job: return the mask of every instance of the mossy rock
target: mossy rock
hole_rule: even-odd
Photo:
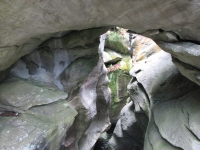
[[[116,70],[118,71],[110,72],[108,75],[110,82],[109,87],[111,90],[111,99],[110,110],[110,114],[111,122],[116,121],[120,114],[121,109],[122,109],[124,105],[125,107],[126,101],[129,96],[127,92],[127,88],[126,88],[128,84],[131,79],[131,76],[126,73],[125,71],[121,70]]]
[[[38,106],[41,105],[46,105],[57,101],[62,99],[66,99],[68,96],[68,94],[64,92],[57,89],[58,88],[49,87],[40,83],[18,79],[14,80],[8,81],[2,82],[0,88],[0,103],[1,107],[6,108],[10,110],[25,111],[32,107]]]
[[[116,52],[118,52],[122,54],[129,55],[130,55],[128,48],[128,46],[129,42],[127,38],[126,38],[122,35],[116,32],[110,31],[111,32],[107,33],[107,36],[105,42],[105,48],[108,48]]]

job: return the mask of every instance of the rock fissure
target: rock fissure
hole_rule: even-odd
[[[159,127],[156,123],[156,120],[154,123],[159,132],[159,133],[163,140],[173,147],[174,147],[178,150],[185,150],[180,147],[167,140],[167,136],[166,138],[162,133],[162,131],[161,133]]]
[[[150,99],[143,85],[141,85],[143,84],[137,81],[139,83],[137,83],[139,88],[142,90],[145,95],[147,99],[149,104],[149,108],[153,107],[152,106],[151,100]]]

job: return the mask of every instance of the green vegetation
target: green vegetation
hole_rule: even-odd
[[[107,33],[107,37],[105,43],[105,47],[110,49],[116,52],[120,52],[119,53],[128,55],[129,54],[128,47],[128,41],[129,43],[128,38],[127,40],[121,32],[113,31],[111,31]]]

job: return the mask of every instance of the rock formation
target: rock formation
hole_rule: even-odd
[[[143,139],[145,136],[144,150],[175,149],[195,149],[188,145],[188,143],[184,143],[180,144],[177,140],[179,135],[181,137],[180,141],[185,138],[186,141],[192,138],[193,140],[193,135],[189,136],[184,136],[184,134],[178,133],[174,127],[175,126],[178,128],[181,126],[174,125],[175,120],[179,124],[179,117],[173,117],[172,113],[179,115],[176,111],[179,107],[180,112],[183,108],[181,116],[189,118],[186,114],[187,114],[187,105],[185,103],[185,108],[182,107],[182,103],[175,99],[181,99],[183,102],[188,100],[184,98],[189,96],[186,95],[193,95],[193,90],[195,94],[199,90],[199,86],[189,80],[180,74],[180,73],[172,62],[171,60],[171,56],[165,52],[161,51],[147,58],[135,64],[133,68],[130,73],[133,77],[131,81],[128,86],[129,93],[133,103],[131,102],[126,106],[122,109],[121,114],[120,120],[118,122],[114,131],[112,139],[109,141],[109,145],[110,149],[114,149],[118,150],[123,149],[131,150],[134,148],[138,150],[143,150]],[[185,132],[192,130],[192,134],[198,134],[198,132],[193,131],[191,125],[182,122],[181,124],[184,126],[182,130],[186,130]],[[165,105],[172,105],[170,110],[166,110],[166,115],[162,116],[164,110],[167,109]],[[196,126],[199,122],[193,122],[193,125]],[[163,120],[159,122],[157,121],[158,118]],[[194,146],[198,147],[198,141]],[[190,108],[191,107],[196,107],[191,104]],[[170,121],[167,122],[168,117]],[[177,137],[171,137],[172,135]],[[164,136],[168,134],[168,137]],[[126,140],[130,138],[130,141]],[[199,113],[196,111],[197,115]],[[194,98],[195,100],[199,100]],[[173,107],[177,107],[176,109]],[[172,126],[170,122],[172,122]]]
[[[2,127],[1,131],[7,135],[2,134],[0,141],[1,149],[9,149],[9,145],[5,142],[9,137],[13,138],[11,144],[14,149],[60,149],[61,144],[63,149],[91,149],[102,132],[110,126],[108,112],[108,105],[110,98],[110,93],[108,86],[107,70],[103,63],[102,54],[98,54],[99,36],[107,30],[107,28],[97,28],[92,30],[75,31],[68,33],[62,37],[52,38],[44,42],[40,45],[31,53],[18,60],[13,66],[5,81],[2,82],[0,88],[0,104],[2,121],[0,123]],[[13,124],[10,127],[5,125],[9,123]],[[17,126],[16,130],[11,129],[15,126]],[[91,142],[91,135],[93,138]],[[85,38],[79,38],[83,36]],[[30,126],[33,121],[34,123]]]
[[[23,149],[48,149],[57,150],[62,149],[85,150],[93,149],[95,143],[100,134],[110,126],[108,110],[108,104],[110,100],[107,73],[102,57],[98,52],[99,36],[107,31],[112,26],[118,26],[129,29],[131,33],[141,34],[151,38],[164,50],[171,54],[173,63],[171,62],[170,55],[160,51],[146,59],[132,69],[131,74],[133,78],[128,86],[132,102],[123,109],[121,118],[116,129],[118,133],[114,133],[117,140],[129,137],[130,142],[122,145],[141,150],[144,144],[144,150],[176,149],[193,150],[199,150],[199,128],[198,124],[199,108],[199,65],[200,17],[199,0],[167,1],[163,0],[129,1],[131,0],[109,1],[68,0],[28,1],[24,0],[12,1],[2,0],[0,4],[0,110],[0,125],[1,129],[0,148],[5,150],[14,149],[18,150]],[[129,114],[134,117],[129,122],[125,121]],[[143,127],[139,118],[145,118],[145,124]],[[141,133],[136,135],[127,133],[135,133],[136,129]],[[114,142],[113,149],[118,148]],[[126,137],[120,136],[126,132]],[[147,120],[149,124],[145,129]]]

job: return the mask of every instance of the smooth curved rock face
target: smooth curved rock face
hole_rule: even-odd
[[[173,149],[196,150],[200,149],[200,133],[198,128],[199,126],[199,109],[200,105],[199,94],[199,89],[198,91],[192,92],[178,99],[176,99],[156,105],[153,111],[154,121],[153,125],[151,121],[150,126],[155,126],[159,132],[155,132],[161,136],[161,138],[156,140],[156,142],[154,138],[152,141],[151,136],[153,134],[147,135],[149,136],[147,140],[147,141],[151,143],[152,149],[156,150],[163,149],[168,149],[172,148]],[[153,129],[149,127],[149,129],[148,133],[153,131]],[[160,146],[161,147],[155,147],[159,142]],[[149,150],[148,146],[146,146],[145,150]]]
[[[52,38],[46,41],[30,54],[25,56],[18,60],[14,67],[12,68],[10,76],[16,76],[25,79],[31,78],[35,80],[44,82],[48,84],[52,84],[57,86],[61,90],[66,91],[64,92],[70,93],[73,88],[82,82],[85,77],[89,74],[98,62],[98,54],[99,36],[107,30],[107,28],[95,28],[95,29],[76,31],[71,32],[60,38]],[[80,68],[78,71],[76,67]]]
[[[24,125],[30,132],[35,134],[21,143],[20,148],[16,145],[18,136],[24,138],[29,134],[29,131],[18,133],[17,131],[13,141],[13,149],[23,149],[27,144],[29,149],[49,149],[56,150],[60,149],[61,144],[63,149],[82,150],[88,150],[92,149],[96,141],[102,132],[104,132],[110,125],[108,110],[108,104],[110,100],[110,92],[108,86],[109,81],[107,77],[107,70],[104,65],[102,56],[98,53],[99,40],[99,36],[107,30],[107,28],[96,28],[91,30],[75,31],[71,32],[60,38],[52,38],[45,42],[30,54],[23,57],[14,65],[9,74],[8,80],[2,82],[0,86],[0,115],[0,119],[6,119],[1,122],[7,124],[10,120],[7,121],[9,115],[14,116],[14,120],[20,119],[19,129],[24,124],[21,120],[26,120],[28,125]],[[2,142],[7,138],[7,133],[5,136],[1,134]],[[28,128],[30,123],[31,122],[35,123],[31,129]],[[4,143],[3,147],[8,148],[8,143]],[[8,130],[14,130],[12,125]],[[37,124],[40,125],[37,130]],[[25,114],[25,118],[20,118],[24,116]],[[15,126],[16,122],[13,123]],[[17,116],[21,113],[19,117]]]
[[[126,118],[122,115],[116,126],[112,139],[109,142],[110,149],[130,149],[138,146],[138,140],[137,136],[140,135],[142,138],[142,133],[144,133],[146,129],[141,130],[140,134],[135,135],[135,132],[129,132],[133,129],[139,130],[138,123],[139,125],[139,118],[144,118],[140,116],[147,116],[150,122],[149,122],[147,130],[145,138],[144,150],[172,149],[181,149],[176,147],[174,147],[170,140],[166,141],[161,134],[160,130],[157,126],[156,121],[156,116],[163,120],[159,122],[163,127],[162,121],[166,118],[172,116],[177,113],[174,108],[174,104],[169,104],[170,111],[166,110],[166,115],[162,117],[162,109],[159,107],[162,105],[164,110],[166,104],[173,99],[175,104],[177,99],[183,96],[199,89],[199,86],[189,80],[180,74],[180,73],[173,63],[172,63],[170,54],[163,51],[160,51],[146,59],[135,64],[134,68],[129,72],[133,77],[128,86],[129,93],[131,98],[133,102],[124,107],[121,113],[123,114],[125,109],[127,114],[132,112],[133,115],[140,115],[138,120],[131,121],[134,117],[129,116],[128,114]],[[185,126],[181,118],[177,116],[173,118],[176,119],[176,124],[171,120],[165,121],[168,132],[174,132],[174,135],[179,133],[172,128],[179,128],[179,124]],[[127,139],[126,140],[127,135],[131,136],[133,141],[135,140],[135,142],[130,142],[126,144],[121,143],[126,143]],[[126,107],[130,107],[130,105],[133,105],[131,109],[127,111]],[[142,143],[137,149],[143,149]],[[184,138],[189,141],[190,136]],[[190,103],[190,99],[186,102]],[[159,110],[155,114],[155,110]],[[173,137],[168,136],[169,139]],[[147,120],[146,122],[146,128],[147,126]],[[187,150],[187,148],[184,149]]]
[[[129,42],[131,42],[131,46],[133,63],[139,62],[140,61],[146,59],[152,55],[160,51],[161,50],[159,46],[151,39],[140,35],[133,34],[132,37],[131,41]]]
[[[136,90],[140,87],[146,95],[149,102],[151,106],[157,102],[165,101],[173,99],[181,96],[192,91],[188,88],[194,89],[199,87],[195,85],[188,80],[180,74],[178,70],[172,62],[170,54],[167,53],[163,51],[162,51],[155,54],[147,59],[137,63],[134,67],[130,72],[130,74],[134,77],[129,85],[128,84],[128,89],[130,89],[130,93],[132,97],[134,99],[138,99],[133,97],[132,94],[138,93],[136,91],[135,93],[135,88],[137,89]],[[140,85],[137,87],[133,88],[135,79],[136,81],[137,85],[135,86]]]
[[[187,0],[181,1],[167,0],[157,0],[135,1],[125,0],[113,2],[114,1],[88,1],[70,0],[66,1],[62,0],[54,1],[55,0],[43,1],[30,1],[21,0],[17,1],[0,1],[0,76],[3,80],[7,73],[6,69],[8,68],[21,57],[33,51],[35,48],[46,40],[52,37],[58,38],[68,33],[73,30],[79,30],[97,27],[107,26],[111,26],[115,25],[130,29],[138,33],[146,34],[154,39],[169,42],[175,42],[187,40],[191,40],[198,43],[200,41],[199,36],[200,13],[198,0]],[[161,69],[161,73],[157,72],[160,69],[155,69],[155,75],[150,69],[146,69],[145,75],[151,74],[150,78],[137,74],[141,73],[140,69],[133,73],[136,74],[130,89],[137,90],[135,85],[139,85],[138,91],[142,91],[140,94],[136,93],[136,99],[134,99],[135,107],[136,112],[144,113],[149,116],[151,116],[150,108],[159,100],[163,102],[180,97],[197,88],[187,80],[182,78],[179,80],[179,74],[172,68],[167,65],[166,70]],[[71,136],[69,133],[68,141],[64,143],[66,147],[71,146],[71,149],[77,149],[83,147],[88,149],[92,149],[94,142],[89,143],[84,141],[88,138],[85,131],[90,127],[96,125],[96,119],[99,109],[95,104],[98,96],[93,91],[97,92],[97,83],[100,79],[102,68],[99,73],[96,69],[96,73],[92,72],[92,76],[87,76],[86,79],[94,79],[92,83],[83,79],[82,85],[76,84],[70,90],[71,94],[70,99],[75,108],[81,108],[79,112],[84,116],[79,115]],[[63,72],[70,63],[68,55],[60,49],[60,41],[54,38],[56,47],[60,50],[51,52],[53,55],[47,55],[43,52],[41,62],[37,57],[38,53],[33,52],[33,58],[26,57],[18,61],[16,66],[12,69],[12,75],[27,79],[31,77],[38,81],[43,81],[49,84],[55,85],[64,91],[66,83],[61,82]],[[77,53],[78,57],[70,56],[73,58],[78,58],[86,55],[90,55],[91,51],[97,54],[97,51],[93,51],[94,41],[89,38],[92,42],[87,43],[87,38],[82,41],[78,41],[82,36],[67,44],[70,47],[65,47],[73,50],[78,49]],[[186,76],[197,83],[198,79],[198,70],[192,71],[190,66],[185,68],[182,61],[178,66],[181,72]],[[101,129],[95,129],[94,133],[104,130],[109,124],[108,119],[105,115],[102,119]],[[180,145],[185,149],[199,149],[198,143],[192,143],[188,145]],[[39,148],[48,149],[57,149],[57,147],[47,145],[46,147],[42,144],[37,144]],[[99,102],[104,104],[108,102],[109,98],[105,97]],[[84,48],[87,52],[81,56],[80,49]],[[159,116],[154,116],[155,122],[159,124]],[[60,141],[53,145],[57,146],[62,140],[56,137],[51,140],[58,139]],[[73,48],[76,42],[80,43],[79,48]],[[198,68],[200,67],[195,65],[196,58],[190,63]],[[159,67],[164,67],[162,61],[158,61]],[[50,44],[44,45],[51,50],[51,41]],[[81,120],[85,121],[81,127],[80,124]],[[194,141],[191,135],[184,142],[191,138]],[[138,101],[141,95],[143,100]],[[169,141],[173,144],[177,141]],[[164,110],[167,112],[172,108]],[[180,86],[175,85],[174,83],[180,84]],[[56,122],[54,127],[59,125]],[[57,58],[54,59],[54,53]],[[177,79],[180,83],[175,82]],[[191,51],[187,47],[187,51]],[[165,61],[165,57],[161,57]],[[55,60],[55,64],[51,63]],[[78,96],[76,92],[80,92]],[[89,135],[93,135],[91,131]],[[152,83],[155,79],[157,81]],[[4,140],[2,143],[5,144]]]
[[[160,149],[165,150],[183,150],[179,148],[174,146],[164,138],[160,135],[158,128],[155,123],[153,119],[153,115],[152,118],[148,125],[148,129],[146,133],[144,148],[144,150],[162,150]]]
[[[48,1],[28,2],[26,0],[14,1],[16,2],[6,1],[0,2],[0,43],[0,71],[4,70],[10,66],[22,56],[29,53],[37,46],[47,39],[53,36],[59,36],[54,34],[62,31],[79,30],[89,28],[114,25],[123,27],[141,33],[153,29],[159,29],[176,32],[182,39],[189,39],[193,36],[192,40],[199,41],[199,26],[200,22],[199,1],[197,0],[190,1],[192,0],[176,1],[172,0],[164,1],[166,0],[158,1],[159,0],[134,1],[126,0],[113,2],[105,0],[101,1],[89,1],[67,0],[69,1],[59,0],[56,1],[52,0]]]
[[[110,126],[108,110],[108,104],[110,100],[110,92],[108,88],[108,85],[109,81],[107,77],[107,71],[105,67],[103,65],[103,60],[99,58],[99,61],[97,65],[92,71],[84,80],[82,85],[75,90],[73,92],[70,99],[69,98],[70,103],[79,113],[74,123],[70,129],[66,134],[67,135],[64,144],[67,150],[86,150],[84,149],[90,150],[92,149],[96,141],[102,132],[106,130]]]
[[[135,110],[135,106],[133,102],[131,102],[124,107],[123,108],[121,112],[121,116],[116,125],[116,127],[110,140],[108,144],[110,150],[123,150],[121,149],[131,150],[133,149],[142,150],[143,148],[144,137],[148,122],[148,117],[143,113],[136,113]]]
[[[36,83],[34,84],[29,81],[17,80],[16,81],[12,81],[1,83],[0,88],[1,86],[0,102],[1,100],[0,112],[0,125],[1,129],[0,142],[0,149],[17,149],[15,150],[26,149],[32,150],[39,149],[47,149],[52,150],[59,149],[61,144],[65,137],[65,133],[69,128],[72,124],[77,114],[76,110],[72,108],[66,100],[67,94],[54,88],[49,88],[44,85]]]
[[[3,82],[0,86],[0,107],[6,108],[12,111],[26,111],[30,109],[31,107],[43,105],[47,105],[47,104],[55,102],[61,99],[67,99],[68,95],[68,94],[59,90],[55,87],[44,87],[44,85],[43,84],[32,81],[26,82],[28,81],[19,80],[15,80],[17,81]]]

